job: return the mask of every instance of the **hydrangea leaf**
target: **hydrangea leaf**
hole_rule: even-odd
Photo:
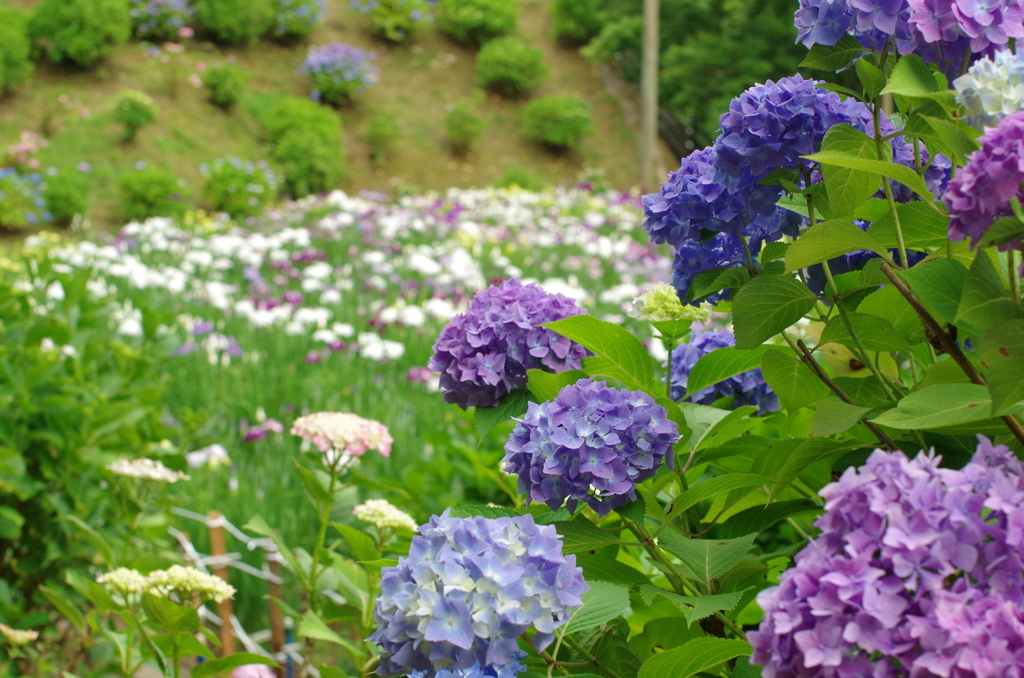
[[[617,676],[621,678],[636,678],[642,663],[636,652],[627,638],[630,632],[629,624],[624,620],[614,620],[603,631],[599,632],[597,644],[594,650],[595,657],[610,675]]]
[[[646,513],[646,503],[643,495],[638,495],[637,499],[625,505],[616,508],[615,512],[627,519],[642,524]]]
[[[317,504],[330,504],[334,499],[323,485],[314,472],[306,468],[296,461],[294,467],[305,487]]]
[[[832,435],[847,431],[859,422],[872,408],[852,405],[841,400],[836,395],[830,395],[815,403],[815,412],[812,422],[812,434],[818,436]]]
[[[569,521],[557,521],[552,524],[562,539],[562,549],[564,554],[574,554],[598,549],[619,543],[619,539],[611,532],[601,529],[588,520],[584,519]]]
[[[584,577],[587,582],[599,581],[619,584],[631,587],[637,584],[645,583],[649,584],[650,580],[643,573],[628,565],[612,558],[586,553],[579,553],[576,557],[576,564],[583,568]]]
[[[928,188],[923,177],[908,167],[894,163],[873,159],[862,158],[856,155],[838,151],[823,151],[815,154],[804,156],[804,159],[824,165],[833,165],[872,173],[887,177],[907,186],[923,200],[938,210],[934,196]]]
[[[871,61],[869,57],[861,57],[855,64],[855,70],[864,92],[864,98],[869,101],[875,99],[885,86],[886,82],[885,74],[876,66]]]
[[[633,390],[642,390],[650,394],[657,389],[651,356],[637,338],[622,327],[588,315],[578,315],[542,325],[580,344],[594,353],[600,360],[584,359],[584,369],[593,376],[604,376],[617,379]]]
[[[931,429],[985,420],[993,416],[992,399],[987,386],[972,384],[940,384],[913,392],[901,399],[896,408],[886,412],[874,420],[876,424],[898,429]],[[1024,403],[1017,403],[1003,408],[1001,414],[1016,414],[1024,412]]]
[[[868,233],[862,230],[849,221],[837,219],[818,223],[800,235],[798,239],[791,244],[786,253],[786,272],[792,272],[846,254],[860,250],[867,250],[888,256],[887,250]]]
[[[474,407],[474,423],[478,436],[482,439],[492,430],[500,424],[509,420],[514,417],[519,417],[527,411],[528,403],[527,391],[523,389],[516,389],[502,396],[495,407]]]
[[[750,275],[746,268],[742,267],[734,268],[715,268],[698,274],[691,285],[690,298],[695,301],[709,296],[724,289],[733,289],[742,287],[750,279]]]
[[[652,326],[659,332],[660,336],[673,343],[677,343],[679,339],[685,337],[691,330],[692,320],[669,320],[667,321],[653,321]]]
[[[718,526],[718,535],[724,538],[730,538],[752,533],[759,533],[788,518],[800,515],[815,514],[821,512],[821,507],[816,504],[805,499],[771,502],[765,506],[755,506],[736,513]]]
[[[1016,240],[1024,238],[1024,222],[1014,216],[1000,218],[994,221],[992,225],[988,228],[979,244],[982,247],[992,247]]]
[[[707,637],[691,640],[676,648],[658,654],[646,661],[640,670],[638,678],[689,678],[720,665],[729,660],[742,656],[749,656],[753,651],[747,641]]]
[[[513,518],[523,514],[522,512],[512,508],[498,506],[476,505],[453,507],[450,512],[450,516],[458,518],[470,518],[478,516],[491,519],[509,517]]]
[[[365,532],[350,525],[346,525],[335,522],[330,522],[331,526],[342,535],[348,544],[351,553],[357,561],[365,561],[370,562],[378,560],[381,556],[380,551],[374,539]]]
[[[771,348],[762,355],[762,373],[765,380],[777,395],[789,412],[794,412],[798,409],[818,401],[829,393],[829,389],[815,375],[811,369],[790,352],[775,348]]]
[[[966,267],[958,261],[943,258],[923,262],[899,274],[911,287],[916,295],[927,305],[930,310],[938,314],[939,319],[949,323],[953,322],[957,312],[968,271]]]
[[[951,359],[944,359],[925,368],[921,381],[914,387],[918,389],[940,384],[959,383],[971,383],[969,378],[958,364]],[[975,360],[971,362],[980,373],[984,373],[981,363]]]
[[[574,384],[579,380],[587,377],[586,373],[581,370],[570,370],[556,374],[538,369],[531,369],[527,371],[528,377],[527,387],[540,403],[555,399],[562,388]]]
[[[900,333],[884,318],[870,314],[853,311],[848,311],[847,317],[856,335],[866,350],[871,351],[910,351],[910,346]],[[837,316],[829,321],[822,332],[819,344],[838,343],[852,349],[857,345],[842,318]]]
[[[743,489],[753,489],[771,484],[772,479],[765,476],[754,474],[741,474],[733,473],[719,476],[703,481],[692,486],[676,498],[666,518],[666,524],[685,511],[701,502],[723,493]]]
[[[917,314],[897,289],[891,286],[887,286],[870,294],[857,307],[857,311],[886,319],[908,342],[916,342],[924,338],[924,332],[923,327]]]
[[[876,175],[847,167],[841,167],[833,165],[823,165],[821,170],[828,196],[829,207],[833,216],[849,216],[877,192],[881,184],[881,179]],[[846,123],[833,126],[826,132],[820,148],[824,151],[837,151],[868,159],[878,159],[877,149],[874,139]],[[883,143],[883,150],[888,149],[891,156],[891,145]],[[891,162],[891,157],[886,156],[886,160]],[[859,66],[864,60],[857,61]]]
[[[166,598],[148,593],[144,593],[142,597],[142,604],[150,621],[163,630],[172,633],[190,633],[198,630],[200,623],[198,614],[194,608],[177,605]]]
[[[312,610],[308,610],[300,621],[297,633],[298,636],[324,641],[340,645],[354,652],[354,648],[344,639],[328,627],[324,621]]]
[[[663,531],[659,537],[659,544],[681,559],[703,582],[709,582],[718,578],[727,573],[740,562],[752,546],[757,534],[754,533],[731,539],[689,539],[672,529]]]
[[[731,347],[724,347],[716,349],[702,356],[693,367],[687,379],[687,393],[694,393],[736,375],[760,367],[761,357],[768,347],[762,346],[757,348],[748,350]]]
[[[650,585],[644,585],[639,589],[646,602],[659,596],[663,597],[673,603],[682,611],[688,626],[719,611],[728,611],[733,609],[750,589],[721,594],[706,596],[684,596]]]
[[[632,613],[629,601],[629,591],[627,587],[607,582],[594,581],[589,583],[591,589],[582,595],[583,604],[571,616],[564,632],[573,633],[596,627],[620,616],[627,616]]]
[[[803,283],[790,276],[757,276],[741,288],[734,298],[733,305],[736,345],[740,349],[754,349],[775,335],[794,324],[813,308],[815,297]]]
[[[274,660],[268,657],[251,653],[239,653],[203,662],[190,670],[190,675],[194,678],[211,678],[219,674],[229,672],[236,668],[247,665],[258,664],[274,667],[280,666]]]
[[[851,35],[845,35],[834,45],[814,44],[799,66],[833,72],[844,68],[866,51],[865,47]]]
[[[963,323],[980,330],[984,332],[1005,321],[1024,318],[1024,313],[1019,302],[1014,300],[1007,291],[987,250],[979,249],[965,281],[955,320],[959,324]]]
[[[905,246],[921,248],[945,245],[948,228],[948,219],[935,211],[922,202],[916,201],[896,206]],[[873,238],[878,246],[886,248],[896,248],[898,244],[893,217],[890,212],[886,212],[868,229],[867,234]]]
[[[1005,414],[1006,407],[1024,399],[1024,320],[1011,320],[992,329],[981,338],[978,348],[978,353],[991,397],[993,410],[997,414]]]
[[[38,590],[65,618],[81,631],[85,632],[85,621],[81,613],[70,601],[66,593],[46,586],[40,586]]]
[[[760,421],[756,417],[757,407],[749,405],[740,407],[730,412],[724,417],[713,424],[703,433],[693,449],[697,452],[720,445],[728,440],[738,438]]]
[[[922,97],[939,91],[940,88],[929,66],[918,55],[907,55],[900,58],[890,77],[889,82],[882,92],[899,95],[914,97]]]

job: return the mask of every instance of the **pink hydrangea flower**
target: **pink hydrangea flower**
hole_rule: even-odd
[[[385,457],[390,456],[393,439],[386,426],[376,421],[363,418],[351,413],[319,412],[299,418],[294,422],[291,433],[316,446],[326,457],[329,466],[340,462],[345,463],[353,457],[359,457],[371,450],[375,450]]]

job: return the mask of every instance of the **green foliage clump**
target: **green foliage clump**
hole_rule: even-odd
[[[495,186],[499,188],[518,188],[523,190],[536,192],[541,191],[545,188],[545,184],[544,180],[528,170],[518,165],[509,165],[500,179],[495,182]]]
[[[272,5],[274,14],[272,36],[282,42],[295,41],[308,34],[316,25],[320,23],[327,6],[326,0],[273,0]]]
[[[84,215],[89,207],[89,183],[81,173],[69,171],[64,171],[47,177],[42,195],[46,203],[46,209],[52,216],[53,224],[61,226],[68,226],[76,215]]]
[[[0,168],[0,229],[12,231],[20,230],[39,225],[46,215],[39,185],[41,180],[38,174],[27,175],[19,173],[12,168]]]
[[[28,33],[35,47],[53,63],[69,63],[85,68],[108,55],[112,46],[126,42],[130,35],[131,25],[127,0],[43,0],[36,8],[28,24]]]
[[[139,90],[123,90],[119,96],[115,106],[115,119],[125,126],[125,142],[133,141],[138,130],[154,121],[158,112],[158,108],[152,98]]]
[[[284,189],[295,198],[332,189],[345,173],[344,150],[341,138],[341,125],[338,116],[329,109],[310,100],[293,97],[283,97],[259,116],[266,138],[273,146],[272,159],[283,175],[281,183]]]
[[[457,155],[465,155],[470,149],[482,132],[484,127],[484,122],[477,112],[476,108],[477,102],[472,99],[465,99],[454,105],[446,116],[446,138],[453,152]]]
[[[582,137],[592,132],[593,128],[589,106],[583,101],[576,97],[568,95],[556,95],[535,100],[526,106],[523,112],[523,135],[528,139],[556,149],[567,149],[579,147]]]
[[[19,10],[10,7],[0,6],[0,96],[12,90],[26,80],[32,72],[32,64],[30,60],[30,43],[27,32],[28,16]]]
[[[459,43],[474,46],[479,46],[494,38],[513,32],[518,24],[519,12],[515,0],[440,0],[438,7],[437,22],[440,30]]]
[[[489,41],[481,50],[476,61],[476,81],[478,85],[507,97],[517,97],[539,85],[548,73],[541,51],[536,48],[527,47],[516,37],[504,37]]]
[[[340,140],[341,126],[338,116],[329,109],[308,99],[296,97],[281,97],[258,116],[268,143],[277,144],[287,132],[294,128],[302,128],[309,129],[330,145]]]
[[[603,25],[597,0],[554,0],[551,6],[552,27],[555,38],[566,44],[573,45],[581,45],[587,43],[601,31]]]
[[[128,220],[141,221],[149,217],[180,217],[187,207],[186,196],[183,187],[173,172],[167,169],[156,167],[145,167],[141,169],[130,171],[122,175],[119,181],[119,187],[123,217]]]
[[[395,141],[401,131],[401,127],[394,117],[385,113],[376,113],[371,120],[367,135],[367,141],[370,151],[371,162],[376,166],[381,166],[394,152]]]
[[[203,73],[201,79],[204,86],[208,89],[210,102],[222,109],[227,110],[234,106],[240,98],[248,81],[249,76],[246,70],[234,63],[220,63],[208,67]]]
[[[274,18],[273,8],[269,0],[196,0],[196,17],[201,26],[211,33],[216,42],[231,45],[253,45],[268,31]]]
[[[423,21],[430,9],[424,0],[374,0],[372,8],[369,12],[372,22],[372,30],[375,35],[390,42],[399,43],[403,42],[413,34],[419,22]]]
[[[205,179],[203,190],[203,198],[215,211],[225,212],[237,220],[259,215],[276,198],[277,184],[276,173],[263,160],[255,163],[243,161],[235,157],[224,159],[218,158],[213,164],[200,166],[200,171]]]

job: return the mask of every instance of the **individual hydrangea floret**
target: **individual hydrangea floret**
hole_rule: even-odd
[[[167,597],[173,592],[181,599],[187,598],[194,595],[204,600],[210,600],[218,603],[233,597],[237,591],[220,577],[204,573],[195,568],[175,565],[165,570],[152,571],[146,578],[146,592],[156,595]]]
[[[966,120],[976,128],[995,127],[1008,115],[1024,109],[1024,54],[1015,54],[1008,50],[995,53],[991,58],[986,57],[978,60],[972,65],[966,74],[953,81],[957,99],[966,109]]]
[[[749,405],[758,406],[758,416],[781,409],[778,398],[765,381],[759,367],[739,374],[690,394],[686,390],[689,375],[696,364],[703,356],[717,349],[736,345],[733,332],[725,330],[708,330],[690,333],[689,342],[681,344],[672,352],[672,363],[671,398],[677,401],[687,395],[686,400],[697,404],[710,405],[723,397],[734,396],[734,408]]]
[[[574,300],[560,294],[550,294],[536,284],[523,285],[517,277],[477,293],[466,312],[455,317],[442,331],[434,345],[429,367],[440,374],[440,386],[446,402],[458,404],[462,408],[495,406],[503,395],[526,386],[528,369],[541,369],[554,373],[580,368],[587,351],[583,347],[540,325],[586,313]]]
[[[339,464],[346,465],[355,457],[360,457],[370,450],[375,450],[385,457],[390,456],[393,440],[386,426],[374,420],[366,419],[350,413],[321,412],[297,418],[292,426],[291,433],[316,446],[325,456],[325,460],[328,466]]]
[[[581,597],[588,589],[574,555],[562,556],[562,543],[553,526],[537,526],[530,514],[513,518],[452,518],[448,509],[440,516],[434,516],[412,540],[408,557],[400,558],[397,566],[382,568],[381,591],[374,614],[378,627],[371,638],[380,648],[379,676],[407,675],[411,671],[423,671],[423,678],[434,678],[445,670],[508,666],[520,651],[516,640],[533,627],[533,646],[541,651],[552,642],[554,631],[567,622],[572,611],[583,603]]]
[[[529,655],[521,650],[513,653],[511,660],[505,665],[488,665],[482,666],[476,663],[466,669],[444,669],[436,673],[436,678],[515,678],[518,674],[527,670],[527,666],[521,662]],[[426,678],[426,671],[414,671],[409,674],[409,678]]]
[[[373,525],[379,529],[396,529],[412,531],[416,531],[417,525],[413,518],[383,499],[371,499],[353,508],[353,514],[358,518]]]
[[[505,447],[504,472],[518,475],[519,492],[527,495],[528,501],[542,502],[555,511],[567,501],[567,508],[574,512],[578,501],[583,500],[602,516],[636,498],[636,486],[654,475],[663,462],[673,466],[673,445],[680,440],[677,424],[669,419],[667,410],[643,392],[612,388],[602,381],[583,379],[562,389],[554,400],[529,404],[528,411],[516,426]]]
[[[1024,653],[1024,465],[1004,446],[996,446],[980,435],[980,443],[970,463],[961,470],[939,468],[940,458],[923,452],[911,461],[901,452],[875,451],[863,467],[847,469],[839,480],[821,490],[826,512],[814,523],[822,531],[795,557],[795,566],[783,573],[779,586],[760,592],[756,601],[766,612],[759,629],[746,636],[755,650],[750,662],[763,666],[763,678],[803,677],[835,677],[1006,678],[1020,675]]]
[[[174,483],[181,480],[190,480],[189,476],[182,472],[169,469],[159,461],[146,458],[133,459],[121,458],[118,462],[106,465],[106,468],[116,474],[129,477],[160,482]]]
[[[997,218],[1012,215],[1011,198],[1022,196],[1021,184],[1024,179],[1024,110],[1008,116],[995,127],[987,130],[980,140],[981,147],[970,155],[966,166],[959,168],[951,180],[943,197],[950,214],[948,237],[956,242],[971,237],[971,246],[975,247],[983,241],[989,228]],[[1021,249],[1021,239],[1000,244],[998,250]]]
[[[39,632],[31,629],[14,629],[4,624],[0,623],[0,633],[12,646],[22,646],[37,640],[39,636]]]
[[[679,300],[676,290],[672,285],[665,283],[658,283],[642,295],[634,299],[630,314],[632,317],[653,322],[672,321],[690,321],[705,322],[709,316],[706,308],[690,306],[684,306]]]

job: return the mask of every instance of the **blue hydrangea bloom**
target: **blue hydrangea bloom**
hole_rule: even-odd
[[[436,673],[436,678],[514,678],[528,668],[521,661],[527,657],[527,653],[517,650],[508,664],[502,665],[482,665],[475,663],[467,669],[444,669]],[[409,678],[426,678],[426,671],[414,671],[409,674]]]
[[[677,424],[668,418],[668,413],[647,394],[609,387],[605,382],[584,379],[562,389],[554,400],[530,404],[527,413],[516,426],[505,447],[504,471],[518,475],[518,489],[532,501],[543,502],[554,511],[567,501],[567,509],[574,511],[578,501],[583,500],[602,516],[636,498],[636,485],[653,476],[664,460],[671,469],[673,462],[672,446],[680,439]]]
[[[381,591],[374,613],[378,627],[371,638],[380,648],[379,676],[407,675],[410,671],[422,671],[423,678],[430,678],[470,670],[475,666],[481,671],[471,676],[488,675],[511,678],[519,669],[514,665],[522,656],[516,640],[532,626],[535,630],[533,645],[539,651],[550,645],[555,630],[566,622],[573,610],[582,604],[581,596],[589,589],[573,555],[562,556],[562,542],[553,526],[537,526],[530,514],[513,518],[452,518],[448,509],[440,516],[434,516],[412,540],[408,557],[400,558],[397,566],[382,568]]]
[[[734,395],[734,407],[753,405],[758,407],[758,416],[779,410],[780,406],[777,396],[765,382],[760,367],[734,376],[689,395],[686,400],[697,404],[710,405],[720,398]],[[688,343],[680,344],[672,353],[672,367],[671,396],[673,400],[680,400],[686,392],[688,378],[694,366],[701,357],[717,349],[735,345],[734,333],[724,330],[692,331]]]
[[[535,284],[523,285],[518,278],[513,278],[476,294],[466,313],[456,316],[442,331],[434,346],[429,368],[440,373],[440,386],[446,402],[458,404],[461,408],[494,406],[508,391],[526,387],[527,369],[542,369],[554,373],[580,368],[587,351],[583,347],[539,325],[586,313],[573,300],[560,294],[550,294]]]

